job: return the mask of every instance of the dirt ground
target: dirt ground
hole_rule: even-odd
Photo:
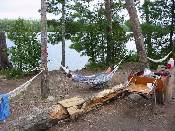
[[[126,99],[120,98],[109,103],[79,118],[78,120],[59,124],[51,129],[49,130],[52,131],[175,131],[175,92],[174,94],[174,98],[170,104],[164,105],[160,105],[154,106],[154,103],[150,100],[146,100],[142,98],[136,101],[127,97],[125,98]]]
[[[28,79],[19,79],[17,80],[7,79],[4,77],[0,77],[0,93],[6,93],[10,91],[15,89],[15,88],[19,86],[27,80]]]
[[[69,130],[82,131],[82,130],[86,131],[101,130],[99,131],[111,130],[128,131],[132,130],[136,131],[142,130],[146,131],[159,130],[175,131],[175,118],[175,98],[171,103],[168,105],[160,106],[156,106],[156,108],[153,108],[153,104],[151,100],[146,100],[139,97],[140,100],[134,101],[129,97],[124,98],[120,98],[109,103],[104,106],[97,109],[81,117],[76,121],[66,122],[60,123],[56,126],[51,128],[50,131]],[[10,101],[10,105],[12,114],[7,120],[5,124],[0,124],[0,128],[4,129],[8,124],[19,117],[30,113],[38,109],[46,108],[54,104],[63,99],[69,98],[77,95],[82,96],[90,95],[104,89],[93,89],[86,85],[82,84],[78,84],[71,81],[71,79],[67,78],[62,71],[58,70],[49,72],[49,84],[51,95],[54,99],[53,101],[45,100],[41,99],[40,94],[40,77],[33,81],[26,91],[23,92],[12,100]],[[115,85],[126,81],[127,77],[133,70],[136,71],[138,67],[132,63],[128,63],[123,65],[121,69],[116,73],[109,85],[109,87],[104,88],[110,88]],[[29,78],[27,78],[20,80],[8,80],[0,77],[0,92],[6,93],[16,88],[17,87]],[[99,71],[82,70],[77,73],[86,74],[92,74]],[[174,93],[174,99],[175,97]]]

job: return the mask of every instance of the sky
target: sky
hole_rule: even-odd
[[[40,8],[41,4],[41,0],[0,0],[0,19],[6,18],[11,19],[16,19],[20,17],[20,18],[29,19],[40,19],[40,13],[38,11]],[[51,14],[47,14],[47,17],[50,19],[54,17],[55,16]]]
[[[37,11],[39,10],[41,5],[40,4],[41,0],[0,0],[0,19],[8,18],[9,19],[16,19],[20,17],[20,18],[29,19],[40,19],[40,13]],[[51,14],[47,14],[47,18],[50,19],[54,18],[55,16]],[[142,4],[144,0],[140,0],[141,2]]]

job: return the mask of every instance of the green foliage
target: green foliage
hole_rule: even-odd
[[[137,62],[139,59],[137,52],[133,51],[129,51],[127,56],[126,57],[125,61],[128,62]]]
[[[159,59],[163,57],[169,53],[174,47],[173,48],[171,44],[170,46],[170,36],[169,38],[170,31],[174,28],[171,26],[172,16],[171,8],[172,6],[172,0],[160,0],[151,2],[150,1],[146,1],[140,9],[140,10],[142,13],[142,17],[141,17],[144,23],[142,25],[142,31],[145,38],[145,43],[147,48],[148,56],[153,58],[155,59]]]
[[[106,19],[105,14],[104,4],[98,1],[96,5],[92,8],[89,3],[85,1],[77,1],[73,4],[69,4],[69,1],[66,1],[66,35],[66,39],[71,39],[73,43],[71,47],[82,53],[82,55],[86,55],[90,57],[89,61],[93,66],[106,64],[107,46],[107,37],[110,37],[107,35],[106,28],[110,25]],[[150,2],[152,1],[145,1],[144,5],[140,9],[142,14],[141,18],[143,22],[141,26],[142,28],[142,32],[144,36],[145,44],[149,57],[156,59],[160,59],[172,50],[172,46],[169,41],[170,41],[169,34],[175,28],[171,25],[172,17],[172,0],[161,0]],[[112,7],[112,27],[113,31],[110,36],[111,59],[110,63],[117,63],[123,56],[126,52],[125,44],[128,40],[131,34],[127,35],[126,36],[126,32],[131,32],[131,25],[129,21],[124,21],[124,17],[119,14],[125,7],[121,0],[118,1],[114,0]],[[57,43],[61,41],[61,19],[50,22],[50,26],[57,32],[50,35],[50,39],[52,43]],[[62,1],[58,0],[47,0],[50,2],[48,12],[53,13],[57,15],[61,13],[61,5]],[[130,52],[126,59],[129,61],[137,61],[138,57],[136,53]]]
[[[48,6],[47,12],[51,13],[55,15],[57,15],[58,19],[59,20],[51,19],[53,20],[48,20],[48,29],[49,27],[52,31],[52,33],[48,35],[49,39],[49,42],[52,44],[56,44],[61,41],[62,41],[61,24],[62,26],[62,17],[60,17],[62,14],[62,4],[64,0],[47,0]],[[74,35],[76,31],[79,31],[79,28],[76,27],[79,27],[79,23],[76,22],[72,20],[72,18],[70,16],[71,12],[72,14],[72,9],[71,5],[67,4],[72,0],[68,0],[70,1],[66,1],[65,8],[65,28],[66,26],[65,31],[65,39],[70,39],[70,38],[73,33]]]
[[[0,18],[0,31],[3,31],[8,32],[13,25],[14,24],[14,20],[3,19],[1,20]]]
[[[0,71],[0,75],[3,75],[7,77],[8,78],[13,78],[14,80],[14,78],[18,79],[23,77],[25,75],[24,72],[21,71],[21,70],[13,68],[8,68],[6,69],[1,69]]]
[[[9,19],[0,19],[0,31],[3,31],[8,32],[12,29],[16,22],[16,20],[10,19]],[[23,20],[24,23],[26,27],[31,28],[33,28],[31,29],[35,32],[40,32],[40,21],[36,20]],[[55,32],[55,28],[52,26],[48,26],[48,32]]]
[[[79,32],[78,32],[74,35],[72,35],[71,39],[73,43],[71,47],[82,53],[82,55],[86,55],[90,57],[89,62],[94,65],[104,63],[102,64],[106,65],[107,48],[107,44],[109,44],[111,49],[110,52],[110,57],[111,55],[110,61],[111,65],[113,63],[117,63],[124,55],[126,51],[125,47],[125,43],[126,43],[128,39],[122,25],[123,21],[122,17],[118,16],[115,11],[115,15],[113,15],[112,30],[113,28],[110,38],[110,43],[107,43],[108,35],[106,32],[106,30],[108,26],[108,22],[105,17],[105,10],[102,6],[98,9],[99,8],[95,8],[91,11],[88,6],[84,5],[81,3],[77,2],[74,8],[75,12],[73,15],[77,22],[81,23],[79,27]],[[115,7],[115,9],[113,10],[117,10],[119,9]]]
[[[104,65],[104,63],[90,63],[86,65],[86,67],[85,65],[86,69],[90,69],[97,70],[105,69],[109,66]]]
[[[131,26],[131,24],[129,20],[127,20],[126,22],[125,20],[124,26],[124,30],[127,32],[131,32],[132,31]]]
[[[16,22],[16,20],[10,19],[0,19],[0,31],[3,31],[8,32],[12,29]],[[31,28],[34,32],[40,32],[40,22],[36,20],[23,20],[24,23],[27,28]]]
[[[48,35],[49,39],[49,42],[52,44],[57,44],[57,43],[62,41],[61,30],[61,22],[59,19],[58,21],[54,20],[49,20],[48,22],[48,26],[51,30],[53,27],[54,32],[53,32]],[[78,33],[80,29],[79,29],[81,25],[80,23],[67,19],[65,22],[65,27],[66,25],[65,32],[65,37],[66,39],[70,39],[73,34],[74,36],[77,31]]]
[[[90,8],[90,4],[87,4],[87,2],[78,2],[76,1],[74,5],[70,5],[68,0],[66,6],[67,9],[66,12],[66,20],[65,18],[66,24],[66,31],[65,36],[66,34],[66,39],[70,39],[73,43],[70,48],[74,48],[76,51],[81,52],[82,55],[86,55],[90,57],[89,62],[94,65],[98,64],[101,65],[101,64],[106,65],[107,43],[107,37],[106,30],[108,26],[108,23],[105,17],[105,10],[102,3],[99,2],[97,6],[94,6],[93,10],[91,9]],[[110,63],[115,63],[119,61],[121,57],[125,54],[126,51],[125,46],[126,41],[127,43],[128,38],[125,31],[123,27],[123,17],[118,16],[118,12],[123,8],[123,6],[121,2],[117,2],[113,4],[113,24],[112,22],[113,27],[113,31],[110,37],[111,38],[110,42],[111,48],[111,59]],[[50,26],[54,26],[56,32],[49,35],[49,39],[51,43],[57,43],[61,41],[61,19],[59,20],[53,20],[48,22],[49,27]],[[48,12],[51,13],[58,15],[57,14],[61,13],[61,2],[57,0],[49,0],[49,5]]]
[[[12,61],[13,66],[18,73],[19,69],[20,71],[25,72],[29,72],[37,67],[39,67],[40,55],[41,53],[39,40],[38,42],[37,37],[37,33],[35,32],[33,32],[33,28],[25,25],[25,23],[23,19],[17,19],[14,25],[8,33],[8,38],[12,41],[14,42],[15,46],[14,46],[10,49],[9,49],[11,61]]]
[[[174,33],[175,25],[173,23],[172,19],[174,16],[172,10],[174,10],[173,7],[173,0],[159,0],[157,1],[152,1],[154,2],[149,1],[145,1],[143,5],[140,9],[142,13],[142,17],[141,17],[144,23],[142,24],[142,28],[143,34],[145,38],[145,43],[147,50],[149,58],[150,57],[154,59],[160,59],[166,55],[171,51],[173,51],[174,53],[175,45],[170,41],[173,41]],[[150,63],[150,67],[154,69],[156,69],[158,64],[151,62]],[[165,61],[161,63],[166,65],[166,61]],[[171,31],[173,37],[170,37]]]

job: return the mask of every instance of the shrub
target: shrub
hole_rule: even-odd
[[[32,70],[33,70],[40,66],[39,65],[41,50],[39,41],[37,39],[37,32],[34,32],[34,28],[32,26],[26,25],[23,19],[20,19],[16,20],[14,25],[13,25],[11,29],[8,33],[8,38],[15,43],[13,47],[9,49],[10,57],[11,61],[13,65],[14,70],[10,70],[12,71],[12,74],[16,74],[18,72],[20,75],[20,72],[29,72]]]

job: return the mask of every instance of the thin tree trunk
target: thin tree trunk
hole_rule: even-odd
[[[111,39],[112,35],[111,37],[112,33],[112,9],[111,8],[112,4],[112,0],[105,0],[105,8],[106,12],[107,26],[106,32],[107,34],[106,33],[107,37],[107,56],[106,60],[107,64],[110,64],[112,55],[111,48],[112,50]]]
[[[170,33],[170,48],[173,49],[173,53],[175,51],[175,47],[173,46],[175,46],[173,42],[173,36],[175,29],[175,1],[174,0],[170,0],[172,1],[171,12],[171,20]]]
[[[5,32],[0,32],[0,68],[3,68],[10,67],[10,64],[8,59],[7,50],[6,39]]]
[[[143,66],[143,68],[148,66],[147,54],[144,46],[144,39],[142,34],[140,25],[139,20],[137,13],[137,11],[135,7],[134,2],[133,0],[125,0],[127,9],[129,14],[132,27],[133,32],[136,45],[136,48],[139,56],[139,60]]]
[[[48,85],[48,75],[47,60],[47,25],[46,10],[47,9],[46,0],[41,0],[41,65],[43,70],[44,70],[41,76],[41,94],[42,98],[47,98],[50,93],[50,91]]]
[[[151,56],[152,55],[153,47],[152,49],[152,44],[151,40],[152,32],[148,32],[146,35],[145,44],[147,44],[147,48],[148,56]],[[149,14],[150,16],[149,12],[150,10],[149,9],[149,5],[148,5],[150,1],[151,0],[144,0],[144,7],[146,18],[146,23],[150,25],[151,24]]]
[[[62,5],[62,64],[61,62],[62,66],[66,67],[65,66],[65,0],[63,0]]]

